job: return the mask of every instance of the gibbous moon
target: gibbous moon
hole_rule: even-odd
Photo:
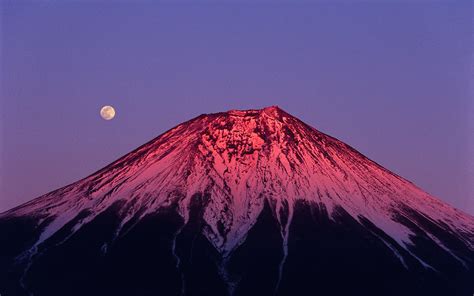
[[[100,113],[101,117],[106,120],[110,120],[114,118],[116,113],[114,108],[112,106],[106,105],[101,108]]]

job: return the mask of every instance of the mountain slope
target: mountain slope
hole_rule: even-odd
[[[314,129],[277,107],[269,107],[261,110],[232,111],[201,116],[179,125],[99,171],[80,181],[52,192],[0,215],[0,233],[5,247],[0,254],[0,274],[7,280],[0,282],[0,290],[19,294],[33,291],[35,295],[58,295],[74,286],[71,295],[96,292],[120,294],[201,295],[282,295],[301,294],[338,295],[344,293],[360,295],[390,295],[388,291],[416,295],[472,295],[474,286],[469,279],[474,278],[474,218],[432,197],[407,181],[368,159],[349,146]],[[123,277],[118,286],[108,282]],[[44,273],[56,275],[51,279],[45,278]]]

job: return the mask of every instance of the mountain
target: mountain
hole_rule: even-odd
[[[233,111],[202,115],[175,127],[86,178],[33,200],[0,215],[0,295],[305,295],[472,295],[474,291],[474,217],[457,210],[424,192],[413,184],[382,167],[346,144],[313,128],[277,107],[270,107],[259,110]]]

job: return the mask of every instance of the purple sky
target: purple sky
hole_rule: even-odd
[[[430,193],[469,213],[474,214],[474,139],[473,104],[470,86],[473,40],[472,1],[387,1],[383,4],[369,1],[308,2],[232,1],[198,1],[194,4],[176,1],[158,4],[154,2],[42,1],[29,2],[1,0],[1,113],[0,212],[84,177],[177,124],[203,113],[277,105],[322,131],[343,140],[370,158],[415,183]],[[99,116],[100,106],[110,104],[117,108],[117,118],[105,122]]]

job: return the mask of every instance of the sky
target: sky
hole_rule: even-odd
[[[393,1],[231,1],[14,1],[0,1],[0,74],[0,212],[83,178],[176,125],[200,114],[237,109],[251,109],[276,105],[318,129],[347,143],[378,163],[413,182],[429,193],[470,214],[474,214],[474,110],[472,77],[473,63],[473,10],[471,1]],[[100,107],[110,104],[118,111],[114,120],[106,121],[99,117]]]

